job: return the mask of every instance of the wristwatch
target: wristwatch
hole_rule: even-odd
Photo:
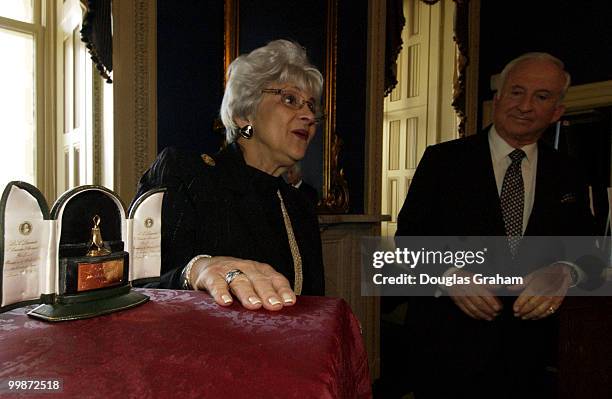
[[[578,284],[579,280],[579,276],[578,272],[574,266],[572,265],[568,265],[568,266],[570,270],[570,275],[571,283],[570,288],[573,287],[574,287]]]

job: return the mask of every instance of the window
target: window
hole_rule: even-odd
[[[451,0],[442,0],[431,6],[419,0],[404,0],[403,4],[406,21],[402,34],[403,46],[397,61],[398,77],[398,84],[384,101],[383,133],[382,214],[391,214],[391,221],[381,223],[382,235],[393,236],[396,230],[397,216],[401,208],[420,159],[427,146],[457,137],[457,117],[452,105],[454,73],[456,63],[455,56],[455,44],[453,40],[453,20],[455,12],[455,3]]]
[[[0,162],[0,190],[10,180],[22,180],[38,186],[50,202],[69,188],[84,184],[103,184],[112,189],[112,87],[98,75],[80,38],[81,23],[85,9],[79,0],[48,1],[34,0],[0,0],[0,46],[3,56],[0,65]]]
[[[0,65],[0,133],[0,186],[4,187],[9,180],[22,180],[33,184],[37,184],[37,169],[38,155],[36,145],[42,125],[41,98],[40,82],[42,78],[41,61],[41,52],[37,50],[41,47],[43,30],[41,19],[40,1],[26,0],[5,0],[0,2],[0,46],[3,56]]]

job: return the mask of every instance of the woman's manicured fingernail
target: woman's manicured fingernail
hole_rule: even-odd
[[[279,299],[275,297],[272,297],[268,299],[268,301],[271,305],[275,306],[281,304],[280,300]]]
[[[230,295],[225,294],[221,297],[223,301],[223,302],[227,304],[232,302],[233,301]]]
[[[260,299],[256,297],[249,297],[248,299],[251,304],[254,305],[258,305],[262,303]]]
[[[282,294],[284,303],[290,304],[294,302],[293,297],[291,295],[287,294]]]

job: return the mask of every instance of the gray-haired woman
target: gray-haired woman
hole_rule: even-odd
[[[323,80],[321,73],[309,63],[304,49],[296,43],[284,40],[276,40],[236,59],[228,68],[228,80],[221,107],[221,117],[226,128],[227,147],[214,156],[192,154],[174,149],[165,149],[141,179],[137,196],[154,187],[167,187],[162,218],[162,267],[161,288],[207,290],[220,305],[230,305],[236,297],[245,308],[279,310],[296,302],[296,294],[324,295],[324,284],[320,236],[316,216],[300,194],[279,176],[297,161],[303,158],[320,119],[319,111]]]

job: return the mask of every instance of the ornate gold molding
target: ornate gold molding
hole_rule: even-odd
[[[92,147],[93,169],[93,185],[102,185],[102,147],[103,125],[102,121],[103,115],[103,107],[102,103],[103,95],[103,90],[102,85],[104,84],[98,75],[95,65],[92,65],[92,80],[93,96],[92,111],[93,115],[92,122],[92,131],[93,143]]]
[[[114,61],[113,76],[113,115],[114,137],[113,144],[114,158],[113,179],[114,191],[118,193],[124,201],[129,203],[133,196],[139,179],[149,165],[154,160],[157,153],[157,118],[156,69],[157,65],[156,52],[156,3],[145,0],[113,2],[113,57]]]
[[[385,48],[386,33],[385,24],[386,6],[385,2],[368,2],[368,33],[367,56],[370,61],[367,66],[366,101],[366,132],[364,206],[365,213],[376,215],[380,214],[382,206],[382,171],[383,113],[384,103],[383,98],[385,78],[385,67],[384,63],[386,47]],[[376,371],[378,366],[373,365]]]
[[[225,48],[224,55],[224,86],[227,81],[227,71],[230,64],[238,55],[239,47],[239,0],[226,0],[224,3],[224,44]]]
[[[134,0],[134,14],[135,18],[134,29],[135,46],[134,47],[134,66],[135,70],[134,81],[134,95],[135,117],[134,146],[135,150],[134,167],[134,187],[137,186],[140,176],[145,172],[149,165],[150,161],[147,156],[149,152],[148,144],[149,122],[149,51],[148,33],[149,29],[149,12],[148,8],[151,3],[147,0]]]
[[[347,213],[349,208],[349,192],[343,170],[338,163],[342,146],[342,139],[336,134],[336,76],[337,54],[337,18],[338,0],[328,0],[327,5],[326,48],[325,83],[324,91],[326,114],[327,115],[324,134],[324,175],[322,191],[323,199],[317,211],[324,213]]]

